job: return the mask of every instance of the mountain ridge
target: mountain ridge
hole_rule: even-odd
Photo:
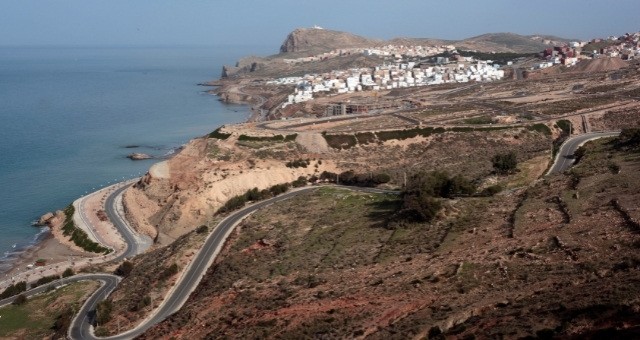
[[[347,32],[317,28],[297,28],[287,35],[280,47],[280,54],[320,53],[342,48],[372,47],[389,44],[412,44],[435,45],[454,45],[459,48],[477,50],[484,52],[512,52],[521,53],[538,52],[547,47],[571,41],[573,39],[569,39],[546,35],[522,35],[508,32],[488,33],[459,40],[454,40],[434,38],[420,38],[398,37],[387,40],[373,39]]]

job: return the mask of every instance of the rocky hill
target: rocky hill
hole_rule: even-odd
[[[221,78],[231,78],[250,74],[256,77],[266,77],[301,75],[311,72],[310,68],[324,73],[331,70],[326,61],[305,63],[301,65],[289,65],[282,60],[286,59],[305,57],[344,48],[372,47],[386,45],[421,45],[425,46],[434,45],[453,45],[464,50],[476,50],[482,52],[536,53],[550,46],[557,45],[570,40],[549,36],[526,36],[510,33],[496,33],[486,34],[462,40],[450,40],[426,38],[409,38],[401,37],[388,40],[381,40],[368,38],[345,32],[316,28],[299,28],[290,33],[281,45],[279,54],[267,57],[249,57],[239,60],[235,66],[223,66]],[[354,67],[351,56],[342,56],[333,61],[332,69]]]
[[[299,28],[290,33],[280,47],[280,53],[287,53],[304,52],[313,54],[329,51],[337,48],[352,47],[365,47],[379,45],[381,41],[366,38],[349,33],[331,30],[312,28]]]

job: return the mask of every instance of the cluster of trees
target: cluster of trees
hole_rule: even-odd
[[[21,281],[7,287],[4,292],[0,294],[0,300],[3,299],[19,294],[27,290],[27,285],[26,281]]]
[[[499,174],[503,174],[503,175],[512,173],[517,170],[517,155],[513,152],[503,153],[497,154],[491,159],[494,170]]]
[[[119,276],[126,277],[131,273],[134,268],[134,264],[132,262],[125,260],[118,266],[114,272],[114,274]]]
[[[212,132],[207,136],[210,138],[214,138],[218,139],[225,140],[231,136],[231,134],[224,133],[220,132],[221,128],[221,127]]]
[[[73,221],[73,216],[75,209],[71,203],[67,208],[64,209],[65,217],[66,215],[65,223],[62,228],[64,236],[69,236],[72,241],[78,246],[83,249],[90,252],[107,254],[111,252],[111,250],[91,240],[88,236],[85,231],[81,229],[76,227]]]
[[[352,169],[338,174],[333,172],[323,171],[320,175],[319,179],[328,182],[349,186],[372,187],[389,182],[391,178],[387,173],[355,173]]]
[[[442,209],[442,204],[440,198],[450,198],[473,195],[476,191],[475,185],[468,179],[461,175],[450,177],[446,172],[435,171],[431,172],[420,172],[411,176],[407,183],[407,187],[403,193],[403,203],[400,215],[405,219],[421,222],[428,222],[437,216],[438,212]]]
[[[302,159],[298,159],[296,160],[290,161],[286,163],[286,166],[290,168],[307,168],[310,164],[311,163],[309,159],[304,160]]]
[[[618,146],[633,148],[638,148],[640,145],[640,128],[627,128],[622,130],[618,138]]]
[[[247,202],[253,202],[258,201],[279,195],[280,194],[288,191],[291,185],[288,183],[274,185],[268,189],[260,190],[256,188],[251,189],[241,195],[235,196],[228,200],[216,213],[217,214],[225,213],[236,210],[243,207]]]
[[[293,141],[297,138],[297,134],[286,135],[264,136],[251,136],[242,134],[238,138],[239,141],[272,141],[276,142],[281,141]]]

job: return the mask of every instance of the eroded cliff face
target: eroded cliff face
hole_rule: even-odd
[[[325,163],[322,167],[290,168],[286,167],[287,159],[296,159],[300,154],[293,142],[279,146],[290,148],[280,155],[282,159],[266,157],[260,160],[251,150],[235,147],[236,138],[232,137],[227,140],[201,138],[190,141],[183,150],[171,159],[154,165],[144,177],[124,194],[124,202],[128,218],[137,230],[155,239],[160,244],[168,244],[178,237],[211,220],[217,210],[231,198],[240,195],[253,188],[266,189],[274,185],[292,182],[300,176],[306,176],[331,167],[331,162]]]

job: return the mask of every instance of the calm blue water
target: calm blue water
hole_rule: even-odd
[[[204,135],[222,124],[246,120],[249,114],[248,107],[222,105],[215,97],[202,93],[207,88],[199,87],[198,83],[218,78],[223,64],[232,64],[241,56],[261,51],[246,47],[223,47],[219,48],[0,48],[0,256],[33,243],[40,230],[30,224],[45,212],[63,208],[75,199],[108,183],[144,173],[154,161],[132,161],[124,157],[131,152],[143,152],[158,156],[166,155],[193,137]],[[127,145],[140,145],[135,149],[127,149]]]

